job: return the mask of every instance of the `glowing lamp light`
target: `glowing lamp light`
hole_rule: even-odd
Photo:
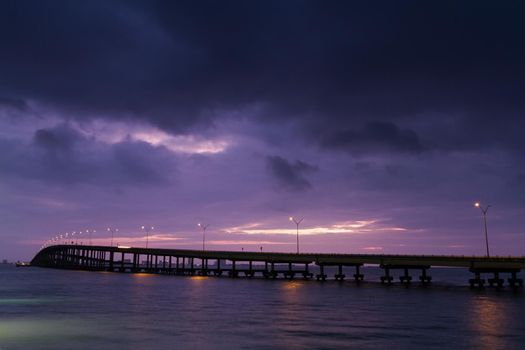
[[[118,228],[107,227],[107,231],[111,233],[111,241],[110,245],[113,246],[114,234],[119,232]]]
[[[486,254],[487,258],[490,257],[489,248],[488,236],[487,221],[487,215],[488,209],[492,206],[490,205],[486,205],[484,209],[479,202],[473,203],[475,207],[480,209],[482,213],[484,226],[485,236],[486,250]]]
[[[297,242],[297,254],[299,254],[299,226],[300,224],[303,220],[303,218],[299,219],[301,220],[296,220],[293,216],[289,216],[289,221],[290,221],[296,224],[296,228]]]
[[[196,225],[202,229],[203,238],[202,247],[203,252],[205,249],[205,236],[206,230],[209,226],[209,224],[205,224],[199,223]]]
[[[142,229],[145,233],[146,231],[146,248],[148,248],[149,238],[149,232],[154,230],[154,228],[152,225],[151,227],[143,225],[142,227],[141,225],[141,231]]]

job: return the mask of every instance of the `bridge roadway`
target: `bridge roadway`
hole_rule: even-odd
[[[380,278],[382,283],[389,284],[393,282],[392,270],[401,270],[400,282],[408,284],[413,279],[409,271],[420,270],[419,281],[424,284],[430,283],[432,278],[427,273],[431,267],[451,267],[468,268],[474,275],[469,281],[471,287],[483,288],[486,279],[481,278],[481,274],[490,274],[494,277],[488,279],[489,285],[502,288],[505,282],[500,274],[509,274],[508,283],[511,287],[522,287],[524,281],[516,276],[525,266],[525,257],[496,257],[429,255],[348,254],[251,252],[243,251],[214,251],[171,249],[77,245],[53,245],[45,248],[38,252],[31,262],[32,266],[118,272],[137,272],[191,275],[212,275],[219,276],[226,272],[231,277],[262,275],[266,278],[276,278],[280,275],[286,278],[293,278],[297,275],[307,278],[315,277],[310,268],[315,265],[317,270],[316,279],[323,281],[327,279],[326,267],[336,267],[335,280],[343,280],[346,276],[343,270],[354,269],[353,279],[358,282],[365,278],[360,268],[364,265],[377,265],[385,272]]]

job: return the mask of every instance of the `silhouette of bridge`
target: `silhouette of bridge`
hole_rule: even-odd
[[[315,278],[319,281],[324,281],[328,278],[327,267],[335,268],[334,279],[341,281],[346,278],[345,272],[352,271],[351,277],[357,282],[363,281],[364,275],[361,268],[365,265],[378,265],[382,270],[381,283],[390,284],[394,282],[393,271],[400,271],[399,282],[407,285],[412,282],[411,272],[420,271],[419,282],[427,285],[432,279],[428,270],[432,267],[450,267],[467,268],[474,276],[468,281],[471,287],[483,288],[486,280],[481,276],[489,274],[488,285],[500,288],[504,286],[503,274],[508,274],[507,284],[514,288],[523,287],[523,280],[516,275],[525,267],[525,257],[489,257],[432,255],[343,254],[286,253],[190,250],[76,245],[53,245],[45,248],[38,252],[31,262],[31,266],[79,270],[186,275],[219,276],[226,275],[233,278],[240,277],[252,278],[257,276],[274,279],[278,277],[292,279],[298,276],[306,279]]]

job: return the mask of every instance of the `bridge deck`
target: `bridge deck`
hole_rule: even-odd
[[[58,245],[43,248],[30,263],[35,266],[80,269],[119,271],[193,274],[197,272],[203,274],[213,273],[219,275],[226,270],[231,277],[237,277],[239,272],[252,276],[256,273],[275,278],[278,273],[286,277],[292,277],[296,274],[301,274],[306,278],[312,275],[308,267],[313,264],[320,269],[320,273],[315,276],[322,281],[328,276],[324,273],[324,268],[330,266],[338,266],[338,273],[333,277],[344,280],[343,267],[355,267],[354,278],[358,281],[364,279],[359,269],[363,265],[379,265],[386,273],[380,280],[391,284],[390,270],[403,269],[405,273],[400,279],[402,283],[410,282],[409,270],[422,270],[421,282],[431,282],[425,271],[431,267],[454,267],[467,268],[475,274],[475,278],[470,280],[470,284],[482,286],[485,281],[480,278],[480,273],[494,273],[496,277],[492,282],[502,285],[499,273],[512,273],[509,283],[513,286],[522,284],[521,279],[516,278],[516,273],[525,268],[525,257],[495,257],[432,255],[359,254],[289,253],[186,250],[174,249],[72,245]],[[289,265],[284,269],[276,265]],[[199,266],[195,264],[194,259],[200,262]]]
[[[148,248],[141,248],[133,247],[129,248],[100,246],[59,245],[45,248],[42,252],[50,248],[71,248],[118,253],[148,255],[163,256],[191,257],[201,259],[216,259],[242,261],[265,261],[277,263],[313,263],[331,265],[347,264],[400,265],[429,265],[435,267],[464,267],[497,268],[502,267],[524,269],[525,265],[525,257],[494,257],[439,255],[405,255],[383,254],[337,254],[315,253],[282,253],[258,252],[212,251],[172,249]]]

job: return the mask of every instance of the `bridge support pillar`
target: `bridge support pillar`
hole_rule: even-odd
[[[309,264],[307,263],[305,263],[305,268],[303,273],[303,277],[304,279],[308,279],[312,277],[313,277],[313,275],[310,271],[309,273]]]
[[[263,277],[267,278],[267,279],[271,277],[272,275],[271,271],[268,266],[268,261],[265,261],[265,267],[263,273]]]
[[[339,281],[343,281],[346,276],[347,275],[343,274],[343,266],[344,265],[340,264],[338,266],[338,273],[334,275],[335,280]]]
[[[275,263],[273,262],[270,263],[271,266],[270,277],[274,279],[277,278],[278,273],[275,270]]]
[[[499,272],[494,272],[494,278],[489,278],[488,281],[490,287],[492,287],[496,286],[496,288],[503,288],[504,280],[499,276]]]
[[[285,278],[292,279],[294,278],[295,274],[295,273],[292,268],[292,263],[289,263],[288,266],[288,270],[283,273]]]
[[[263,272],[262,271],[263,277],[268,278],[269,276],[268,266],[268,262],[266,261],[263,263],[265,264],[264,267],[265,265]]]
[[[421,276],[419,278],[422,284],[425,285],[430,283],[432,279],[432,277],[427,275],[427,269],[423,267]]]
[[[229,272],[229,277],[234,278],[238,277],[238,271],[236,269],[236,261],[234,260],[232,260],[232,267],[230,271]]]
[[[245,276],[249,278],[250,278],[254,277],[253,264],[253,263],[250,259],[249,263],[249,267],[248,271],[245,272]]]
[[[515,272],[511,272],[511,278],[508,279],[508,281],[509,285],[513,288],[519,287],[523,287],[523,279],[519,278],[517,278],[517,272],[513,271]]]
[[[412,279],[413,278],[409,275],[408,268],[405,268],[404,271],[404,275],[400,276],[399,278],[401,283],[404,284],[410,284]]]
[[[392,285],[393,278],[390,274],[390,268],[388,267],[384,267],[385,273],[385,275],[380,277],[381,283],[390,285],[391,283]]]
[[[200,275],[203,276],[207,276],[208,274],[207,263],[207,259],[203,258],[201,258],[201,264]]]
[[[273,262],[270,263],[270,269],[268,269],[268,261],[265,261],[265,269],[263,272],[263,276],[266,278],[274,278],[274,280],[277,276],[277,272],[275,270],[275,266]]]
[[[209,275],[208,274],[208,259],[203,259],[201,262],[201,274],[205,276]]]
[[[122,252],[121,255],[121,260],[120,265],[119,272],[124,272],[124,252]]]
[[[480,277],[480,273],[481,272],[477,271],[475,273],[475,278],[471,279],[469,279],[469,283],[471,288],[477,287],[481,289],[484,288],[485,280]]]
[[[222,274],[221,263],[221,259],[217,259],[217,263],[216,270],[214,272],[215,276],[221,276]]]
[[[319,274],[316,275],[316,279],[319,281],[325,281],[327,277],[327,276],[324,271],[324,264],[319,264],[319,268],[320,270]]]
[[[360,265],[356,265],[355,267],[356,271],[354,275],[353,276],[355,281],[358,282],[363,281],[364,277],[364,274],[361,274],[360,271]]]

